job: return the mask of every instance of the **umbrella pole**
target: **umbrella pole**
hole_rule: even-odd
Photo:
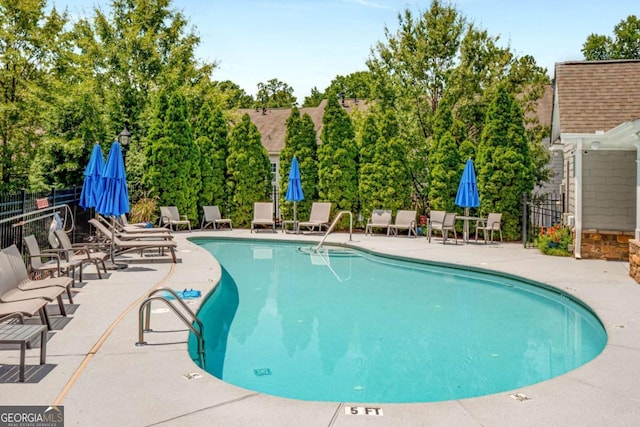
[[[126,264],[116,264],[115,261],[115,256],[114,252],[115,252],[114,246],[115,230],[115,216],[111,216],[112,227],[111,232],[112,230],[112,236],[110,244],[110,255],[112,267],[109,269],[117,270],[124,269],[128,267]]]
[[[464,226],[463,235],[463,236],[465,243],[468,243],[469,227],[468,219],[467,219],[469,216],[469,209],[467,206],[464,211],[466,219],[465,217],[463,228]]]
[[[294,201],[293,206],[294,216],[293,214],[294,222],[294,228],[296,231],[297,233],[297,203],[298,202]]]

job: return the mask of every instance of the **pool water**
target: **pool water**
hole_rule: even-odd
[[[591,360],[603,350],[607,339],[604,328],[590,311],[565,295],[517,280],[475,271],[381,257],[358,251],[339,249],[314,253],[310,247],[299,244],[233,240],[193,240],[213,254],[222,266],[222,280],[197,314],[204,324],[207,371],[226,382],[267,394],[303,400],[388,403],[429,402],[464,398],[511,390],[561,375]],[[189,349],[195,360],[193,336]]]

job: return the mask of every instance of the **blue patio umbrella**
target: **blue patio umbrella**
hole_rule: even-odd
[[[291,164],[288,183],[287,191],[285,197],[287,201],[294,201],[294,222],[297,221],[297,202],[303,200],[304,200],[304,196],[301,184],[300,172],[298,162],[295,156],[292,159]]]
[[[103,192],[96,206],[96,211],[105,216],[112,216],[112,222],[115,222],[115,218],[130,211],[129,200],[126,178],[124,163],[120,145],[117,141],[112,144],[107,161],[103,169],[102,176],[102,180]],[[112,234],[111,245],[111,260],[115,266],[113,244],[114,237]],[[122,267],[116,265],[117,269]]]
[[[121,148],[119,142],[114,142],[111,147],[107,161],[102,172],[102,194],[96,205],[96,211],[105,216],[119,216],[130,211],[129,200],[124,163]]]
[[[101,195],[102,191],[102,174],[104,167],[104,159],[100,144],[96,143],[94,146],[90,156],[89,162],[85,170],[84,175],[85,176],[81,193],[79,204],[85,209],[92,208],[96,206]]]
[[[458,189],[455,201],[455,204],[465,209],[465,217],[469,217],[469,208],[475,207],[479,207],[480,203],[475,174],[474,167],[472,160],[468,159],[466,163]],[[464,238],[466,242],[468,239],[468,219],[464,219]]]

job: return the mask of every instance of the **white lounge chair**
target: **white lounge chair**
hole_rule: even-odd
[[[211,225],[214,230],[222,228],[225,224],[228,225],[229,229],[233,231],[231,219],[226,218],[222,218],[220,212],[219,207],[214,205],[215,206],[203,206],[203,218],[201,224],[201,229],[205,229],[207,226]]]
[[[101,223],[95,219],[92,219],[88,222],[93,225],[102,236],[103,240],[108,244],[113,244],[113,250],[115,255],[127,252],[136,251],[142,252],[146,250],[153,249],[163,250],[168,249],[171,253],[172,260],[175,264],[176,260],[175,248],[177,247],[177,243],[172,240],[161,240],[142,237],[134,240],[123,240],[115,235]]]
[[[60,254],[51,252],[41,251],[38,242],[34,235],[26,235],[24,239],[29,255],[30,274],[34,277],[38,276],[45,277],[48,275],[52,277],[59,276],[63,273],[72,278],[72,285],[74,284],[75,278],[75,267],[82,268],[82,262],[78,260],[70,262],[60,258]]]
[[[428,241],[431,242],[431,236],[433,231],[439,231],[442,235],[443,240],[443,244],[445,244],[447,240],[449,231],[452,232],[457,245],[457,237],[455,229],[455,223],[456,213],[447,213],[443,211],[431,211],[431,215],[430,219],[428,223]]]
[[[61,294],[65,293],[65,287],[61,286],[29,287],[23,290],[19,286],[21,282],[26,283],[31,281],[28,278],[28,273],[18,250],[13,244],[12,247],[3,249],[0,253],[0,302],[7,303],[15,302],[34,299],[42,299],[51,302],[57,300],[60,312],[63,316],[67,316]],[[15,252],[11,249],[15,247]],[[23,276],[27,276],[26,280]],[[17,253],[17,258],[14,254]]]
[[[172,230],[177,230],[179,226],[187,226],[189,231],[191,231],[191,225],[189,219],[184,215],[180,215],[178,210],[176,206],[161,206],[160,209],[161,214],[160,221],[160,225],[165,227],[168,226]]]
[[[330,225],[331,202],[313,202],[310,214],[310,217],[308,221],[299,222],[297,226],[296,232],[300,234],[301,228],[305,228],[311,232],[317,227],[320,232],[322,231],[322,227],[326,227],[327,231]]]
[[[488,231],[490,233],[490,241],[493,242],[494,238],[494,231],[498,231],[500,236],[500,240],[502,243],[503,239],[501,229],[501,221],[502,213],[489,213],[488,217],[482,226],[476,227],[476,233],[475,240],[478,241],[478,230],[482,230],[483,238],[486,245],[487,239],[486,239]]]
[[[102,274],[100,268],[102,265],[102,270],[106,273],[107,271],[105,261],[109,256],[109,254],[100,250],[97,250],[95,245],[81,243],[79,244],[72,244],[68,236],[64,230],[55,230],[55,235],[61,247],[56,249],[57,251],[65,256],[67,261],[72,262],[79,260],[84,264],[91,264],[95,265],[99,280],[102,279]],[[80,281],[82,281],[82,267],[80,270]]]
[[[408,236],[414,235],[414,237],[417,237],[416,220],[416,216],[417,212],[414,210],[397,210],[396,216],[395,223],[388,226],[387,234],[393,233],[395,237],[397,235],[399,230],[408,230]]]
[[[271,226],[274,233],[276,232],[275,223],[273,216],[273,203],[269,202],[254,202],[254,217],[251,223],[250,232],[253,232],[256,226]]]
[[[370,218],[367,223],[365,227],[365,234],[372,234],[374,228],[386,229],[388,235],[390,225],[392,221],[392,210],[373,210]]]

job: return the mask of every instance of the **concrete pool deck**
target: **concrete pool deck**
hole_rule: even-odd
[[[554,286],[583,300],[598,314],[608,333],[608,342],[604,351],[591,362],[560,377],[511,391],[481,397],[436,403],[351,405],[347,402],[307,402],[269,396],[224,383],[199,369],[187,355],[187,328],[161,305],[154,303],[151,326],[159,332],[145,334],[146,346],[138,347],[138,307],[148,291],[156,287],[193,288],[207,292],[215,286],[221,270],[210,254],[186,239],[197,237],[227,237],[293,240],[309,243],[320,241],[321,235],[299,235],[263,232],[250,234],[248,230],[175,232],[180,263],[131,264],[128,269],[111,271],[108,278],[98,280],[95,275],[87,274],[85,284],[77,290],[68,320],[53,315],[55,332],[49,334],[46,365],[38,366],[39,347],[27,351],[27,383],[15,383],[19,351],[0,349],[0,405],[64,405],[65,426],[183,426],[472,426],[638,426],[640,415],[640,287],[628,276],[628,263],[543,256],[536,249],[525,249],[519,244],[453,244],[451,240],[444,246],[438,238],[429,244],[424,237],[417,238],[355,235],[350,243],[348,234],[333,234],[326,240],[331,243],[344,243],[382,253],[477,267],[514,274]],[[344,412],[347,406],[381,408],[383,415],[351,415]],[[523,400],[512,398],[517,392],[528,398]],[[195,311],[201,300],[189,301]],[[201,378],[186,379],[194,373]]]

